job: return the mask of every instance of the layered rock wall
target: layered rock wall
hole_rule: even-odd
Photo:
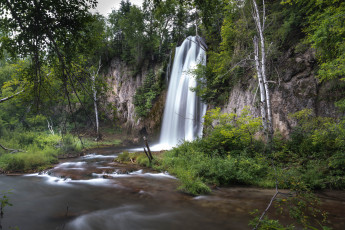
[[[292,128],[295,124],[293,120],[289,119],[289,114],[308,108],[313,110],[315,115],[321,116],[336,117],[341,115],[334,106],[334,101],[345,96],[342,87],[338,87],[340,81],[322,83],[315,77],[316,61],[313,50],[309,50],[302,53],[295,53],[291,48],[279,62],[280,65],[273,68],[270,72],[275,74],[269,78],[274,78],[270,86],[271,88],[272,108],[274,123],[274,129],[280,131],[283,136],[288,136]],[[133,134],[134,136],[147,135],[158,137],[163,116],[166,96],[166,91],[163,91],[161,95],[156,100],[151,111],[145,119],[139,118],[136,115],[133,100],[137,88],[141,86],[150,68],[157,70],[161,66],[144,66],[141,71],[135,74],[128,66],[120,61],[116,59],[112,61],[107,74],[108,84],[111,90],[108,95],[107,100],[115,109],[112,115],[117,123],[129,134]],[[249,106],[251,113],[256,117],[260,117],[258,85],[257,80],[254,76],[248,76],[247,81],[235,85],[229,94],[228,102],[223,106],[222,111],[228,113],[233,112],[240,113],[245,106]]]
[[[139,134],[144,135],[158,135],[162,117],[164,109],[165,97],[165,90],[154,103],[151,111],[145,119],[140,118],[135,114],[134,97],[136,91],[143,83],[151,67],[156,70],[162,66],[157,65],[151,66],[146,65],[141,70],[136,73],[124,63],[117,59],[113,59],[106,75],[109,89],[107,97],[107,102],[114,108],[113,111],[108,111],[108,115],[114,119],[116,123],[120,126],[129,134],[136,136]]]
[[[321,116],[336,117],[340,115],[334,105],[335,95],[343,94],[342,89],[334,90],[334,85],[339,84],[335,82],[320,83],[315,77],[315,69],[316,61],[313,51],[309,50],[303,53],[295,53],[291,49],[280,61],[281,65],[277,67],[275,83],[271,83],[271,97],[274,129],[280,131],[283,136],[287,136],[295,124],[293,120],[289,119],[289,114],[308,108],[313,110],[315,115]],[[257,90],[257,80],[252,76],[247,84],[237,84],[230,93],[228,102],[222,110],[224,112],[234,112],[239,113],[246,106],[250,106],[251,113],[256,117],[260,116],[259,102],[260,96]]]

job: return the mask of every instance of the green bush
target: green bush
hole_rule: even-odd
[[[217,154],[210,154],[202,148],[206,139],[200,139],[193,142],[185,142],[176,148],[165,153],[162,162],[163,167],[179,178],[182,184],[180,188],[192,194],[206,193],[211,190],[205,188],[206,184],[218,186],[220,185],[241,184],[243,185],[250,184],[260,185],[264,184],[268,169],[268,163],[260,157],[251,158],[246,155],[245,151],[224,157]]]
[[[236,113],[220,113],[220,108],[216,108],[207,112],[204,118],[205,119],[204,126],[204,132],[206,136],[205,141],[206,146],[208,146],[212,153],[213,152],[211,149],[215,150],[219,154],[225,156],[231,153],[231,155],[237,152],[242,152],[246,149],[247,153],[252,153],[256,151],[261,151],[263,147],[261,143],[255,136],[261,129],[261,119],[251,116],[248,108],[243,109],[238,116]]]
[[[114,160],[122,163],[134,162],[137,163],[139,165],[148,167],[153,165],[151,165],[149,160],[145,154],[146,153],[140,152],[131,152],[125,151],[118,155],[118,157]]]
[[[344,188],[345,184],[345,154],[344,144],[345,136],[345,122],[323,117],[313,117],[310,110],[304,110],[290,116],[296,120],[297,124],[288,140],[284,140],[278,133],[274,138],[273,145],[273,153],[265,152],[265,143],[257,137],[261,127],[260,119],[255,119],[248,115],[248,111],[244,110],[240,116],[233,114],[220,114],[220,109],[208,111],[205,117],[204,131],[205,135],[203,139],[198,139],[192,142],[185,142],[173,149],[165,153],[161,162],[161,169],[167,170],[178,177],[182,184],[179,188],[193,194],[204,193],[210,190],[205,189],[206,184],[215,186],[236,184],[245,185],[254,185],[264,187],[274,187],[277,178],[279,183],[279,188],[292,188],[298,184],[310,189],[339,188]]]
[[[160,75],[156,77],[153,71],[151,70],[147,75],[142,86],[138,88],[134,96],[134,101],[133,103],[135,107],[135,111],[139,118],[140,117],[146,117],[148,114],[153,105],[153,102],[161,92],[161,80]]]
[[[48,167],[52,164],[58,162],[56,156],[57,155],[52,154],[53,149],[46,149],[45,151],[35,152],[28,152],[12,154],[4,154],[0,156],[0,167],[4,169],[5,171],[14,172],[23,172],[33,170],[41,170]]]
[[[48,133],[28,131],[17,130],[12,132],[6,132],[6,135],[0,139],[0,143],[6,143],[6,148],[19,149],[21,152],[14,153],[10,153],[1,149],[0,154],[0,167],[6,171],[11,172],[25,172],[34,170],[37,171],[43,170],[53,164],[58,162],[57,156],[64,153],[81,151],[82,147],[81,143],[77,138],[70,134],[64,136],[48,134]]]

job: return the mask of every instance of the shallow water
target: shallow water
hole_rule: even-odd
[[[42,175],[34,174],[19,176],[0,176],[0,191],[13,189],[9,199],[14,206],[5,208],[5,214],[2,220],[3,229],[17,226],[22,230],[36,230],[63,229],[68,230],[109,229],[162,229],[166,230],[171,229],[249,229],[248,224],[251,217],[248,213],[256,208],[263,210],[275,191],[252,188],[225,188],[214,191],[213,195],[193,197],[177,191],[178,179],[166,173],[161,173],[141,169],[134,165],[125,166],[112,162],[117,154],[110,149],[105,149],[71,160],[66,160]],[[331,212],[331,221],[333,218],[335,229],[345,229],[344,217],[345,209],[345,192],[326,192],[321,194],[325,202],[325,209]]]

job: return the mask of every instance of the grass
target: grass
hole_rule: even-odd
[[[176,148],[165,153],[160,163],[162,169],[166,170],[180,179],[181,183],[180,190],[196,195],[209,193],[211,191],[209,187],[214,187],[222,185],[254,185],[264,187],[271,187],[274,183],[270,178],[267,161],[261,156],[251,158],[245,155],[245,153],[223,156],[217,155],[211,156],[203,151],[203,140],[200,139],[193,142],[185,142]]]
[[[0,143],[11,149],[20,149],[22,152],[14,153],[0,149],[0,171],[11,172],[24,172],[41,171],[52,166],[52,164],[58,163],[58,156],[68,153],[76,153],[76,155],[84,149],[89,148],[112,145],[119,145],[122,141],[118,139],[107,139],[97,142],[90,138],[82,138],[83,144],[81,142],[79,138],[70,134],[62,136],[57,134],[53,135],[47,132],[21,131],[20,130],[9,132],[5,130],[2,134],[2,138],[0,138]]]
[[[199,140],[192,142],[185,142],[178,147],[163,153],[153,153],[154,159],[151,164],[144,152],[132,152],[125,151],[116,157],[116,161],[122,163],[135,163],[147,167],[151,167],[158,171],[167,171],[171,174],[179,178],[180,182],[179,190],[193,195],[206,194],[211,192],[210,187],[233,184],[246,185],[246,184],[255,185],[262,187],[274,187],[274,182],[268,172],[268,163],[261,157],[253,159],[241,155],[232,157],[228,156],[224,158],[220,156],[211,157],[202,151],[203,140]]]

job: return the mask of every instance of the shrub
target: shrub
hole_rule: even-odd
[[[147,74],[147,75],[142,86],[138,88],[134,96],[134,101],[133,103],[135,107],[135,111],[138,116],[141,117],[146,117],[148,114],[153,105],[153,102],[160,93],[161,91],[161,80],[159,76],[158,75],[158,80],[157,78],[152,70]]]
[[[242,150],[247,149],[253,149],[259,148],[258,141],[255,136],[261,129],[261,118],[255,118],[249,114],[249,109],[247,108],[241,111],[240,116],[235,113],[225,113],[221,114],[219,108],[206,112],[204,125],[205,129],[205,134],[207,137],[207,143],[211,148],[215,149],[219,149],[221,154],[225,154],[230,151]],[[221,147],[216,148],[221,144]]]
[[[258,185],[264,182],[266,177],[267,177],[268,165],[265,160],[258,156],[254,158],[248,157],[245,151],[237,152],[232,155],[231,152],[226,157],[216,154],[208,154],[208,149],[204,149],[204,145],[207,138],[189,142],[184,142],[179,146],[165,153],[161,162],[164,168],[179,178],[182,184],[179,188],[192,194],[206,193],[210,191],[210,188],[206,189],[206,183],[214,186],[234,184],[254,184]]]
[[[1,143],[5,143],[8,148],[24,150],[14,154],[10,154],[5,151],[1,151],[0,156],[0,168],[10,172],[25,172],[35,170],[42,170],[50,166],[50,165],[58,162],[57,156],[60,154],[73,151],[80,151],[82,148],[80,141],[70,134],[64,136],[63,138],[59,135],[52,135],[47,133],[16,130],[16,131],[6,133],[8,134],[0,139]]]

